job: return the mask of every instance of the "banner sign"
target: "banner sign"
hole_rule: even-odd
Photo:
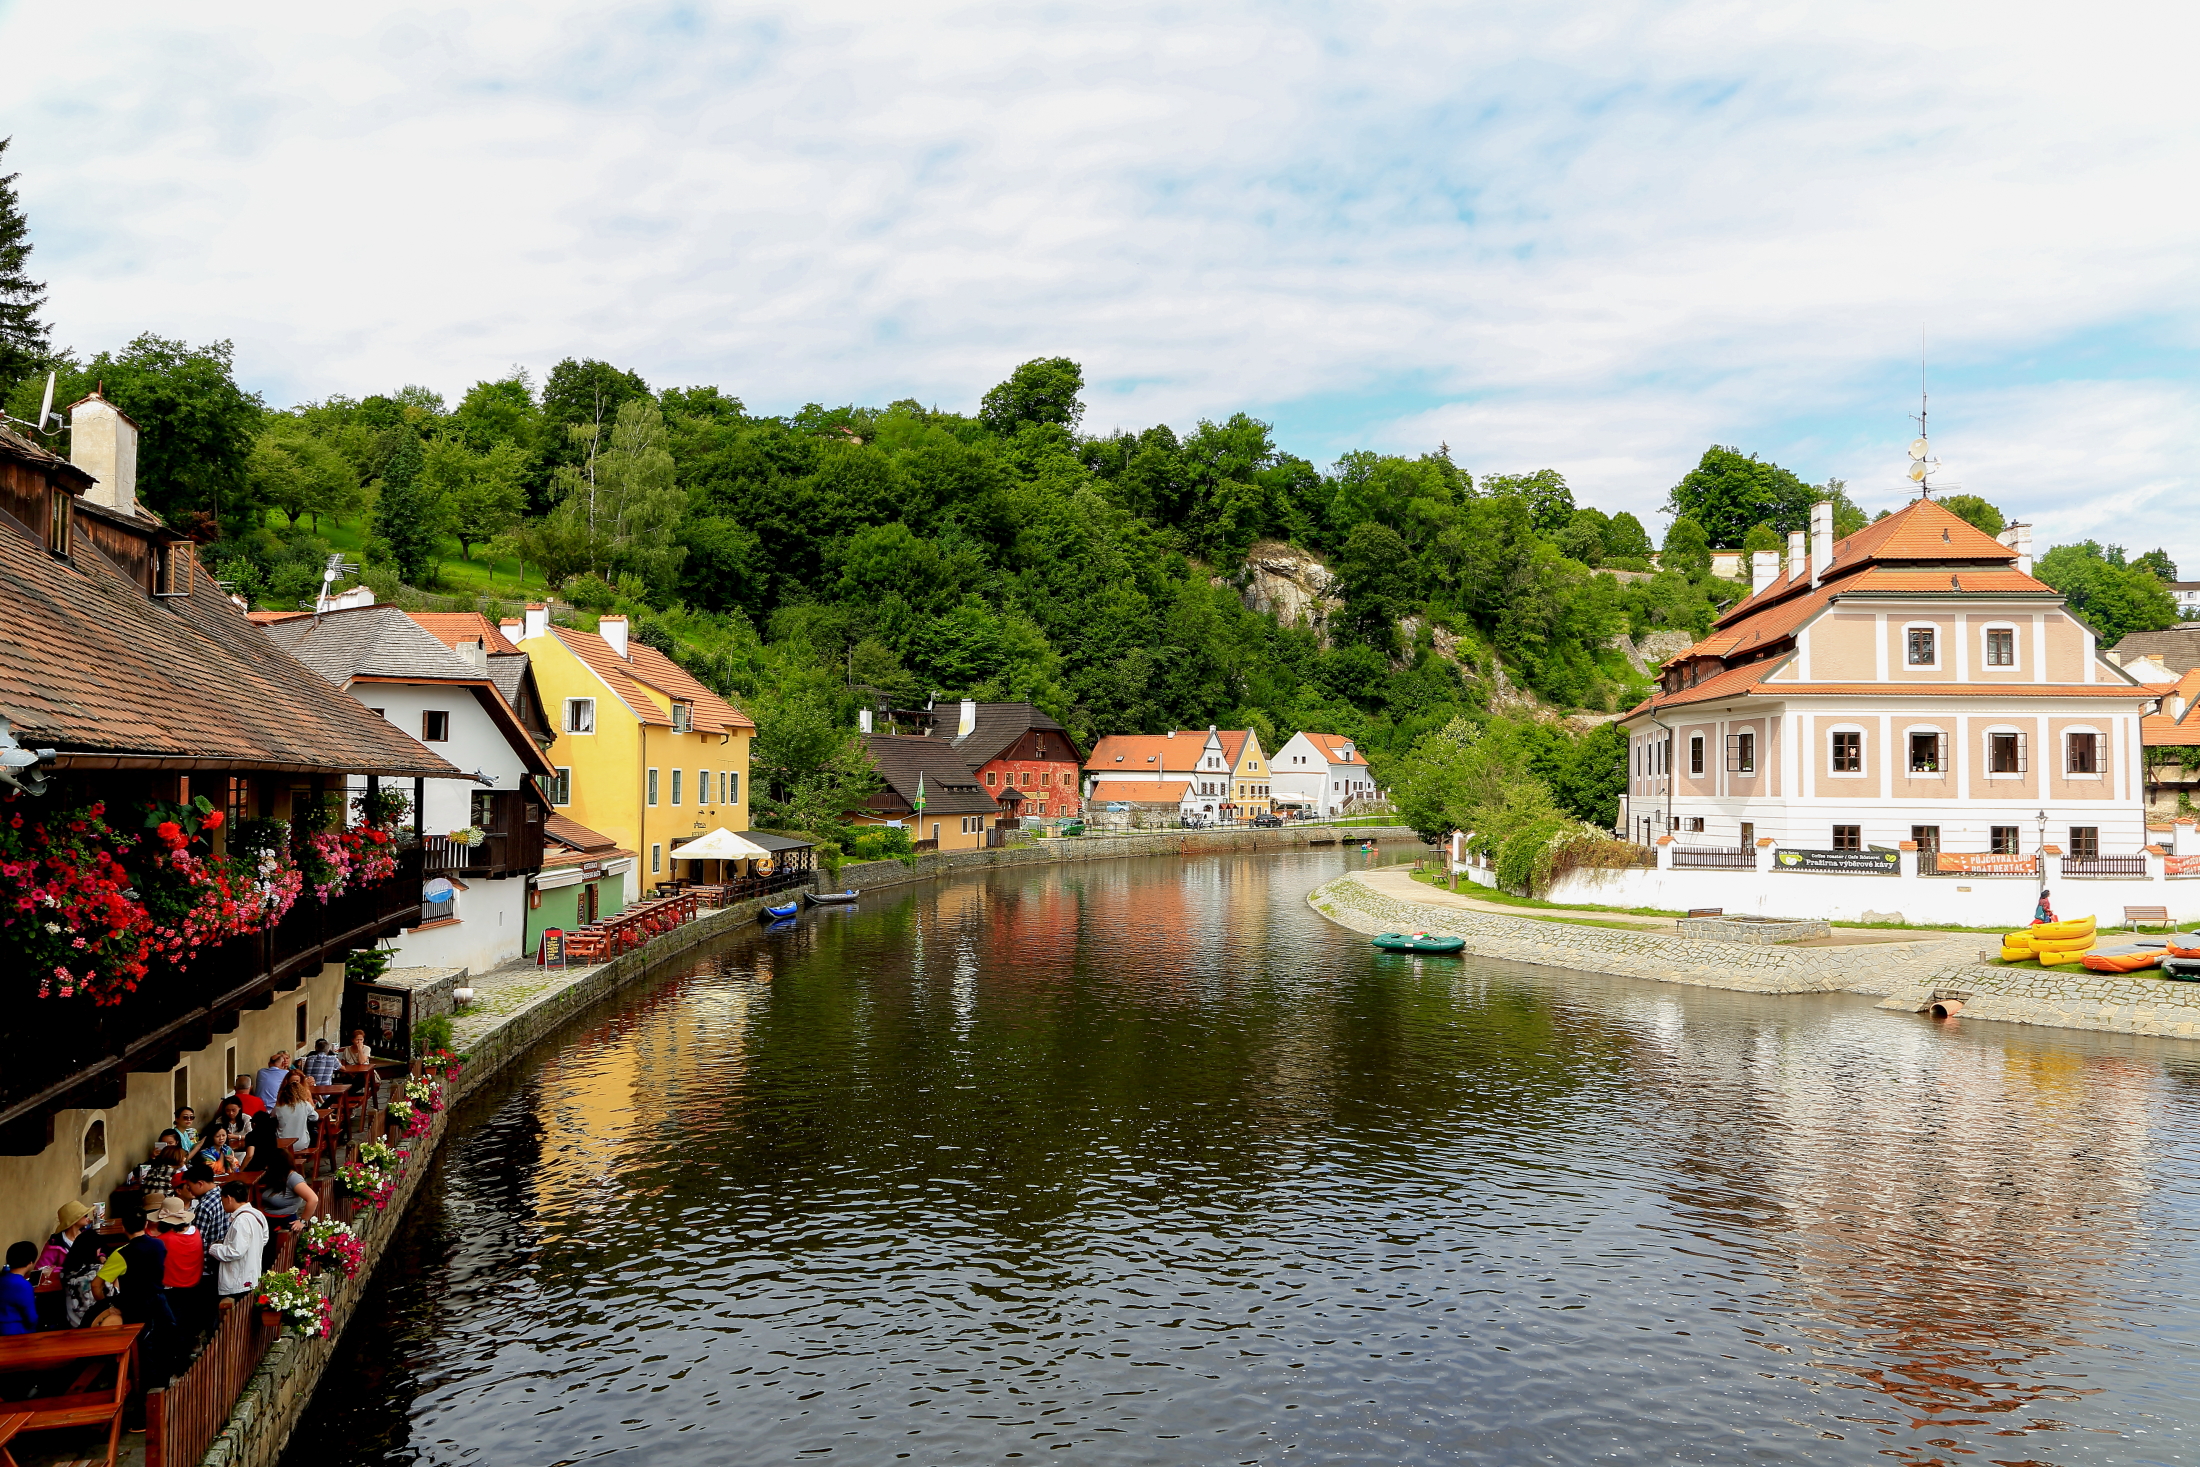
[[[1774,852],[1774,869],[1799,872],[1896,876],[1900,874],[1899,854],[1892,852],[1796,849],[1780,848]]]
[[[2172,855],[2164,857],[2164,873],[2166,877],[2200,877],[2200,855]]]
[[[1952,853],[1943,851],[1936,853],[1932,864],[1939,875],[1955,874],[1987,876],[2032,877],[2038,874],[2038,860],[2033,855],[1989,853]]]

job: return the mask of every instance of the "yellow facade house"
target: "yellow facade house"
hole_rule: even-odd
[[[749,754],[755,723],[655,649],[630,640],[625,616],[602,616],[597,634],[550,625],[546,607],[530,604],[523,624],[506,623],[504,630],[527,654],[557,737],[548,755],[558,772],[550,791],[557,811],[637,853],[636,895],[672,874],[671,849],[719,827],[738,832],[748,830]]]
[[[1231,797],[1235,818],[1243,819],[1269,814],[1272,809],[1271,771],[1256,730],[1220,731],[1223,752],[1231,765]]]

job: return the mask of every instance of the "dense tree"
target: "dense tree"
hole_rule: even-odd
[[[427,583],[438,527],[437,508],[424,478],[424,452],[419,438],[407,429],[388,460],[376,489],[374,530],[402,577],[417,584]]]
[[[1529,474],[1484,476],[1481,487],[1484,494],[1517,496],[1527,504],[1532,522],[1537,532],[1547,536],[1555,535],[1568,524],[1575,507],[1571,491],[1558,471],[1546,468]]]
[[[1081,420],[1084,408],[1077,395],[1085,385],[1081,367],[1071,359],[1057,358],[1030,360],[1015,369],[1007,380],[986,392],[978,415],[987,428],[1000,435],[1011,436],[1026,424],[1074,428]]]
[[[33,246],[15,185],[18,174],[0,175],[0,390],[45,366],[52,354],[49,328],[39,315],[46,298],[46,286],[30,279],[27,267]],[[12,138],[0,138],[1,161]]]
[[[2175,583],[2178,578],[2178,569],[2164,548],[2156,548],[2142,554],[2131,561],[2132,567],[2146,571],[2165,583]]]
[[[266,413],[259,395],[244,391],[234,379],[232,343],[221,341],[197,348],[146,332],[117,353],[100,352],[83,365],[60,373],[56,403],[73,403],[97,389],[139,425],[137,494],[151,509],[203,539],[214,539],[230,520],[239,525],[253,523],[258,505],[252,497],[251,455]]]
[[[1676,571],[1693,581],[1701,582],[1710,574],[1712,562],[1710,542],[1705,528],[1692,518],[1685,516],[1674,521],[1667,531],[1659,564],[1662,569]]]
[[[1730,447],[1714,446],[1705,450],[1698,463],[1670,491],[1665,511],[1697,522],[1713,546],[1738,546],[1751,527],[1763,522],[1779,533],[1809,528],[1809,510],[1816,491],[1791,471]]]
[[[2179,618],[2175,599],[2163,581],[2151,569],[2125,564],[2122,548],[2088,541],[2053,548],[2036,562],[2035,576],[2062,594],[2094,630],[2101,646],[2110,648],[2128,632],[2160,629],[2174,625]]]
[[[1999,509],[1978,495],[1966,493],[1947,495],[1939,501],[1942,506],[1967,523],[1989,535],[1998,535],[2006,526],[2006,519]]]
[[[1607,561],[1646,561],[1654,548],[1646,529],[1632,513],[1623,511],[1612,516],[1605,538],[1605,553]],[[1633,567],[1639,569],[1648,568],[1645,564]]]

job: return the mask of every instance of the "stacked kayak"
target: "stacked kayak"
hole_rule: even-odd
[[[1441,936],[1424,933],[1403,934],[1395,933],[1384,933],[1373,938],[1373,945],[1384,950],[1430,953],[1457,953],[1464,947],[1464,939],[1454,936]]]
[[[2095,917],[2087,917],[2052,923],[2038,923],[2020,931],[2005,935],[2000,957],[2005,961],[2037,960],[2042,966],[2078,965],[2096,944]]]
[[[2200,960],[2200,933],[2181,932],[2170,934],[2164,939],[2167,957],[2185,959]]]
[[[2163,955],[2163,948],[2156,946],[2141,946],[2135,943],[2123,943],[2099,948],[2085,953],[2080,960],[2088,971],[2118,973],[2133,972],[2155,967]]]

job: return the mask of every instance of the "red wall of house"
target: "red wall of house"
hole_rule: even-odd
[[[989,762],[979,770],[980,782],[998,801],[1012,780],[1025,797],[1018,813],[1023,815],[1056,817],[1080,814],[1082,808],[1079,792],[1080,763],[1069,760],[1051,761],[1003,759]],[[1048,784],[1039,782],[1042,772],[1052,777]],[[1028,786],[1022,781],[1029,775]]]

